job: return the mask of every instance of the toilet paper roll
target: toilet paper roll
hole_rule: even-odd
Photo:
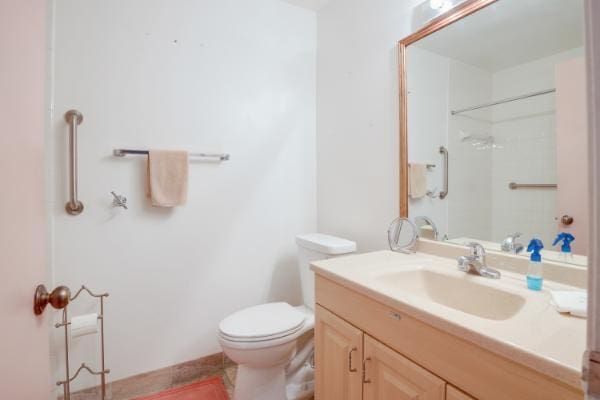
[[[98,315],[94,313],[92,314],[87,314],[71,318],[70,333],[72,338],[98,333]]]

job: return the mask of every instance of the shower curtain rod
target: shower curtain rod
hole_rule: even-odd
[[[518,96],[508,98],[471,107],[457,110],[452,110],[450,115],[456,115],[464,112],[477,110],[478,109],[485,108],[497,105],[506,103],[525,99],[538,96],[553,93],[557,90],[553,88],[554,89],[549,89],[530,93]]]

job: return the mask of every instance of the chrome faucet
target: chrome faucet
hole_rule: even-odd
[[[485,257],[486,255],[484,247],[480,244],[475,242],[466,243],[469,249],[469,256],[461,256],[457,259],[458,265],[458,269],[465,272],[473,272],[483,277],[494,279],[499,279],[501,275],[500,272],[485,265]]]
[[[508,252],[518,254],[524,250],[524,245],[515,241],[522,235],[519,231],[515,233],[508,236],[502,241],[501,246],[501,250],[504,252]]]

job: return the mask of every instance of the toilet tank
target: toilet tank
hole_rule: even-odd
[[[304,234],[296,236],[296,241],[298,248],[298,263],[301,281],[303,300],[305,306],[312,310],[315,308],[315,303],[314,272],[310,270],[310,263],[316,261],[352,253],[356,251],[356,243],[345,239],[318,233],[312,233],[310,234]]]

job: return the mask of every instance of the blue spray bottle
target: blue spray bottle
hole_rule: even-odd
[[[571,234],[567,232],[560,232],[557,236],[552,245],[555,246],[559,243],[562,242],[561,246],[561,250],[558,258],[562,261],[573,261],[573,257],[570,244],[575,240],[575,237]]]
[[[541,291],[543,283],[542,266],[541,259],[540,250],[544,248],[542,241],[538,238],[534,238],[530,242],[527,249],[527,252],[531,252],[530,261],[529,267],[527,275],[527,287],[532,290]]]

